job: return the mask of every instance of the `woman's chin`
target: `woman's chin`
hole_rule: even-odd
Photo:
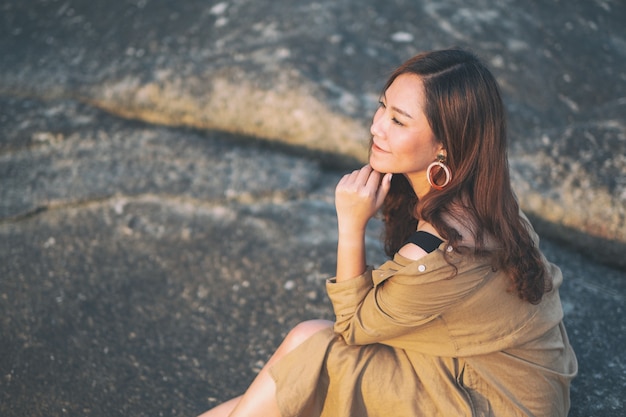
[[[377,159],[371,156],[370,156],[369,160],[369,164],[372,169],[378,172],[385,173],[390,172],[389,167],[387,167],[383,164],[381,164],[379,160],[378,162]]]

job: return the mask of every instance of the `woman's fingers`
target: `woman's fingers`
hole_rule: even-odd
[[[345,175],[340,182],[345,185],[349,185],[358,186],[366,183],[370,173],[371,169],[367,165],[362,168]]]
[[[357,177],[357,181],[359,185],[365,187],[369,185],[371,187],[370,181],[372,177],[377,177],[378,173],[372,170],[370,166],[368,165],[363,166],[358,172]]]
[[[345,175],[338,184],[336,190],[336,199],[335,203],[340,222],[353,223],[359,227],[366,223],[377,211],[381,206],[389,190],[391,174],[386,174],[381,182],[382,174],[374,170],[368,164],[362,168]]]
[[[349,174],[346,174],[341,180],[338,185],[342,185],[349,190],[354,192],[365,191],[375,191],[378,187],[380,179],[380,174],[372,169],[369,165],[365,165],[364,167]]]
[[[388,173],[384,175],[384,176],[378,188],[376,203],[377,208],[381,207],[389,191],[391,186],[391,181],[394,174]]]

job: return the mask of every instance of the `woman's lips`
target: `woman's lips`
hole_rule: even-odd
[[[372,149],[374,152],[389,153],[389,152],[384,150],[377,145],[375,144],[377,143],[372,143]]]

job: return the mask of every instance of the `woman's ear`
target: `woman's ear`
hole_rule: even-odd
[[[443,145],[443,144],[440,143],[437,149],[436,155],[439,160],[439,155],[443,155],[443,159],[446,160],[447,158],[447,152]]]

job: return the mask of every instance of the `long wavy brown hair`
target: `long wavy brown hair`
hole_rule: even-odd
[[[416,228],[419,218],[429,222],[458,251],[472,250],[477,255],[491,256],[493,269],[503,269],[511,279],[512,288],[522,300],[538,304],[545,292],[551,290],[551,281],[546,271],[542,256],[531,235],[531,227],[520,214],[519,206],[511,187],[507,154],[506,115],[497,83],[490,71],[471,53],[458,48],[424,53],[411,58],[394,71],[384,87],[385,92],[400,74],[417,74],[423,82],[425,97],[425,114],[436,138],[446,150],[446,162],[452,173],[452,181],[442,190],[433,190],[419,200],[407,179],[401,175],[394,175],[389,193],[383,205],[382,211],[385,224],[384,239],[386,254],[393,256]],[[446,221],[451,218],[472,232],[476,247],[466,248],[461,246],[462,235]]]

